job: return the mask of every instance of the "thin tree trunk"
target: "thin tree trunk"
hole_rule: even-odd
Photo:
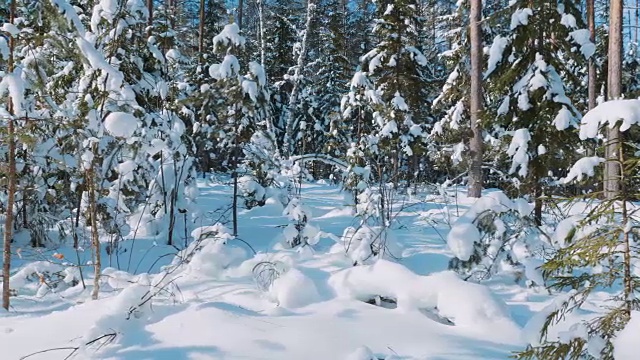
[[[243,0],[239,0],[238,3],[238,8],[237,12],[238,16],[238,25],[239,29],[242,29],[243,25],[243,11],[244,5]]]
[[[542,211],[543,207],[542,196],[542,190],[540,182],[541,181],[537,179],[534,191],[534,219],[537,225],[540,226],[542,225]]]
[[[263,0],[257,0],[258,11],[259,21],[259,28],[260,46],[261,66],[264,67],[266,59],[266,40],[264,36],[264,4]]]
[[[16,187],[16,169],[15,154],[16,150],[14,121],[13,116],[15,111],[11,97],[9,97],[8,106],[9,115],[7,127],[8,157],[8,196],[7,200],[4,236],[3,259],[3,276],[2,305],[5,310],[9,310],[10,302],[10,281],[11,259],[11,245],[14,216],[13,212],[15,199]],[[14,68],[15,39],[13,35],[9,35],[9,47],[10,52],[8,62],[8,72],[13,74]],[[9,23],[14,24],[15,20],[16,4],[16,0],[11,0],[10,6]]]
[[[148,25],[150,28],[153,24],[153,0],[147,0],[146,5],[147,3],[148,15]]]
[[[588,111],[597,106],[597,76],[595,58],[595,52],[588,60]],[[590,41],[595,44],[596,35],[595,16],[595,0],[586,0],[587,23],[590,35]],[[586,146],[586,156],[593,156],[596,154],[596,150],[592,143]]]
[[[175,30],[176,28],[176,1],[178,0],[168,0],[168,9],[167,9],[170,15],[169,16],[169,21],[171,30]]]
[[[99,239],[97,215],[97,201],[95,191],[95,173],[93,161],[90,166],[86,171],[86,183],[88,196],[91,230],[91,236],[92,246],[94,250],[94,285],[91,296],[93,300],[97,300],[98,298],[100,287],[101,265],[101,248]],[[95,144],[93,150],[95,155],[97,148]]]
[[[471,56],[470,87],[470,108],[471,128],[473,136],[470,140],[471,161],[469,171],[469,176],[468,197],[479,198],[481,195],[483,184],[482,162],[483,156],[482,130],[479,123],[480,119],[480,114],[483,107],[482,70],[482,31],[480,26],[480,22],[482,14],[482,0],[471,0],[470,21]]]
[[[200,0],[199,17],[199,25],[198,48],[198,54],[200,61],[201,62],[202,62],[204,53],[204,31],[205,25],[204,27],[205,9],[205,0]]]
[[[80,276],[83,289],[86,289],[86,285],[84,279],[83,270],[81,264],[79,253],[79,242],[78,231],[80,220],[80,210],[82,202],[82,196],[84,191],[81,187],[79,195],[77,206],[76,217],[74,222],[73,237],[73,247],[76,253],[78,268]]]
[[[609,41],[608,56],[608,100],[612,100],[619,99],[622,94],[622,84],[621,80],[622,66],[622,32],[623,10],[623,0],[610,0],[610,7]],[[612,128],[607,128],[606,157],[604,187],[605,198],[612,199],[619,195],[620,189],[621,168],[618,157],[622,139],[619,126]]]
[[[589,58],[588,69],[588,106],[589,110],[593,109],[596,105],[597,92],[596,83],[596,66],[594,58],[595,54]],[[596,33],[595,18],[595,0],[587,0],[587,16],[588,26],[590,34],[590,38],[591,42],[595,44]]]
[[[239,130],[238,125],[239,122],[235,114],[234,123],[234,142],[232,155],[233,177],[233,189],[232,210],[233,236],[238,236],[238,170],[238,130]],[[236,109],[236,113],[237,115],[240,109]]]

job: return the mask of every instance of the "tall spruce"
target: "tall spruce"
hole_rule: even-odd
[[[511,32],[503,36],[497,34],[490,48],[486,75],[491,105],[485,128],[502,141],[502,150],[511,164],[508,173],[516,176],[512,179],[520,194],[530,196],[535,203],[535,217],[540,224],[542,216],[542,196],[552,194],[554,181],[561,176],[561,172],[570,166],[577,137],[575,130],[579,122],[580,114],[567,94],[567,78],[560,75],[569,73],[569,55],[576,61],[584,62],[594,51],[593,44],[588,41],[588,30],[578,28],[577,9],[568,4],[559,6],[556,2],[533,2],[521,0],[512,2],[509,8],[511,12]]]

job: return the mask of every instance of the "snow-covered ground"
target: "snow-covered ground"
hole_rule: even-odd
[[[446,236],[452,222],[473,204],[471,200],[451,192],[446,199],[441,196],[421,197],[404,204],[391,231],[395,258],[353,267],[340,238],[346,228],[355,225],[356,219],[344,204],[344,197],[337,187],[324,184],[306,184],[302,191],[302,202],[312,210],[311,224],[320,230],[319,243],[299,250],[284,249],[277,244],[289,219],[282,215],[283,207],[273,204],[240,212],[239,240],[205,242],[187,265],[170,266],[177,249],[162,244],[160,239],[138,239],[124,243],[119,254],[105,255],[105,283],[98,301],[90,301],[90,290],[82,290],[82,285],[52,290],[46,285],[25,276],[43,269],[46,264],[32,265],[36,256],[48,262],[52,272],[66,259],[78,259],[73,249],[64,248],[31,254],[24,250],[23,259],[16,259],[14,280],[19,295],[12,298],[12,310],[0,314],[0,346],[2,359],[13,360],[42,350],[28,359],[63,359],[72,352],[75,359],[320,359],[507,359],[512,351],[524,347],[523,326],[548,300],[545,291],[497,282],[485,286],[465,282],[446,270],[450,255],[446,247]],[[230,189],[222,184],[203,184],[199,201],[204,210],[203,225],[214,225],[219,216],[218,210],[230,204]],[[364,302],[372,299],[381,307]],[[88,250],[80,256],[84,259],[90,255]],[[83,276],[92,271],[86,267]]]

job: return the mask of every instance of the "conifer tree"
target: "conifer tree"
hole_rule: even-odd
[[[565,79],[559,74],[567,74],[568,55],[574,54],[575,61],[585,61],[593,52],[593,46],[588,39],[588,29],[578,29],[575,9],[569,4],[560,7],[553,2],[540,2],[516,1],[511,3],[511,33],[505,36],[497,35],[491,45],[486,74],[491,100],[486,129],[502,141],[502,148],[511,163],[508,173],[518,175],[513,179],[521,194],[530,194],[536,203],[535,216],[540,223],[542,214],[542,195],[550,193],[553,182],[570,163],[576,141],[576,133],[571,129],[577,127],[580,115],[566,92]],[[571,49],[577,46],[580,51],[576,53]]]
[[[637,216],[638,208],[631,203],[639,196],[635,187],[625,187],[625,178],[637,176],[637,167],[640,161],[636,153],[626,149],[619,152],[616,160],[623,165],[621,188],[616,197],[598,201],[599,191],[576,199],[587,204],[584,212],[566,219],[557,227],[552,257],[542,265],[541,269],[549,284],[549,290],[563,291],[531,322],[539,332],[528,339],[529,344],[526,349],[515,354],[518,359],[614,359],[615,349],[613,340],[629,321],[632,312],[640,309],[638,294],[640,287],[640,279],[634,270],[639,262],[640,258],[636,244],[639,238]],[[580,128],[580,139],[587,139],[599,137],[612,126],[617,126],[624,132],[636,127],[640,116],[640,100],[616,100],[602,103],[585,115]],[[595,169],[608,160],[600,157],[583,157],[576,162],[563,182],[581,181],[595,173]],[[597,296],[606,304],[585,318],[571,316],[586,307],[592,296]],[[570,330],[559,334],[557,329],[560,325]],[[636,149],[635,145],[627,142],[620,146]],[[594,293],[608,294],[606,300]]]
[[[212,91],[221,96],[216,105],[218,117],[218,122],[215,129],[217,146],[219,153],[223,154],[225,167],[231,172],[234,187],[233,202],[233,230],[235,236],[238,232],[237,215],[239,191],[239,179],[244,152],[253,136],[267,121],[266,103],[268,99],[268,94],[266,90],[266,77],[262,66],[254,61],[248,64],[246,75],[242,75],[242,70],[237,55],[244,49],[245,39],[241,34],[237,24],[233,23],[225,26],[221,33],[214,38],[214,51],[224,57],[220,64],[212,64],[209,68],[209,74],[215,81]]]
[[[459,3],[455,10],[447,19],[450,29],[446,34],[451,46],[445,51],[440,54],[441,62],[450,71],[438,95],[432,103],[437,119],[431,131],[430,138],[436,149],[430,156],[437,167],[444,169],[452,168],[461,173],[468,170],[468,157],[464,155],[468,146],[468,140],[471,136],[470,111],[470,52],[469,22],[470,14],[469,1],[464,1]]]
[[[351,138],[351,132],[346,123],[341,121],[340,110],[340,95],[348,92],[348,79],[351,66],[346,55],[347,49],[347,42],[345,30],[346,15],[341,8],[343,0],[331,0],[318,4],[318,17],[320,23],[317,28],[320,32],[318,36],[319,46],[317,59],[310,64],[312,77],[311,91],[315,97],[314,101],[318,104],[316,113],[314,115],[314,122],[311,126],[315,135],[312,139],[311,152],[327,154],[334,157],[339,158],[344,156]]]
[[[286,112],[289,102],[289,95],[293,87],[290,77],[290,71],[296,64],[296,51],[300,50],[296,45],[300,38],[300,31],[303,22],[304,4],[300,1],[274,0],[273,3],[265,3],[266,16],[265,33],[265,42],[264,47],[270,50],[265,55],[265,68],[270,80],[271,94],[271,111],[273,115],[274,134],[276,135],[278,148],[282,147],[286,129]]]
[[[380,39],[378,45],[362,57],[361,71],[354,78],[352,85],[364,86],[364,92],[368,95],[363,98],[368,104],[373,120],[370,132],[362,133],[357,142],[367,139],[361,150],[368,154],[367,163],[373,168],[376,179],[383,183],[391,182],[395,184],[412,179],[412,174],[416,168],[415,161],[424,149],[425,136],[424,131],[430,123],[429,108],[424,92],[425,80],[422,70],[428,62],[417,47],[417,25],[420,21],[417,15],[415,1],[407,0],[393,2],[378,1],[376,13],[378,18],[374,32]],[[358,98],[356,94],[349,94],[350,99]]]

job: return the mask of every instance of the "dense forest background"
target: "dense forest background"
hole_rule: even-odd
[[[0,210],[4,224],[3,306],[9,308],[11,255],[18,249],[59,246],[63,242],[78,250],[86,245],[95,250],[93,298],[100,296],[101,251],[118,252],[120,242],[140,234],[153,235],[179,250],[189,247],[192,229],[202,225],[196,180],[212,175],[227,180],[234,196],[222,218],[230,224],[232,237],[239,234],[238,207],[255,208],[275,199],[281,202],[292,222],[285,232],[287,247],[308,246],[312,237],[300,195],[304,181],[324,179],[341,186],[360,223],[359,239],[369,238],[367,255],[353,260],[355,266],[386,251],[379,235],[394,223],[396,203],[410,196],[458,185],[468,186],[468,196],[480,199],[483,189],[496,188],[511,198],[534,204],[530,215],[513,207],[492,211],[490,221],[479,210],[467,221],[488,237],[473,238],[468,248],[451,239],[455,259],[449,265],[467,280],[483,281],[497,272],[486,260],[539,269],[545,278],[527,275],[532,285],[579,289],[585,299],[594,286],[622,285],[621,305],[588,326],[589,336],[558,345],[552,341],[528,348],[520,357],[558,358],[557,354],[585,354],[588,340],[596,336],[603,340],[602,354],[612,355],[611,340],[638,306],[636,297],[634,204],[637,199],[638,120],[636,99],[640,96],[639,64],[640,1],[509,0],[240,0],[232,4],[223,0],[46,0],[0,0]],[[599,201],[566,237],[582,239],[540,254],[514,228],[528,233],[560,226],[559,204],[578,200]],[[576,267],[609,264],[608,271],[577,276]],[[588,224],[602,224],[598,232],[579,232]],[[510,232],[495,226],[496,219],[512,225]],[[550,317],[574,309],[568,305],[559,308]],[[527,265],[534,254],[541,262]]]

